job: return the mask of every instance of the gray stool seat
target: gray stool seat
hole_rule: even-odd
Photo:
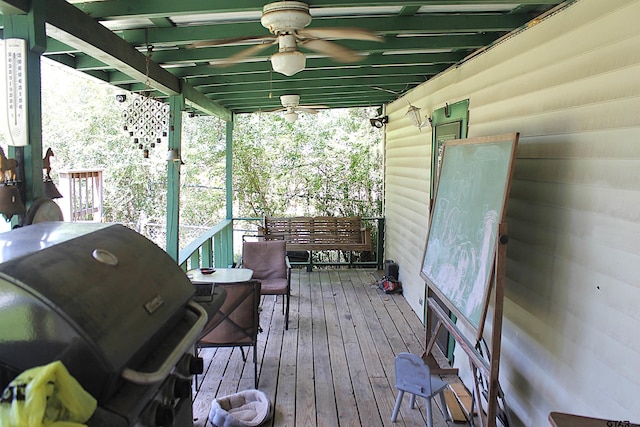
[[[399,390],[391,418],[392,423],[396,421],[401,402],[405,392],[411,393],[410,404],[411,409],[414,409],[416,395],[426,398],[426,403],[427,427],[433,427],[431,403],[431,398],[436,395],[440,396],[441,401],[444,412],[445,420],[450,420],[444,396],[444,391],[448,384],[437,376],[430,374],[429,366],[419,357],[410,353],[400,353],[395,359],[395,372],[396,382],[395,386]]]

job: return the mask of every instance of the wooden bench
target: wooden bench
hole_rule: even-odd
[[[331,250],[354,251],[372,251],[371,236],[371,228],[363,227],[361,217],[294,217],[286,218],[264,217],[264,227],[258,231],[266,239],[282,239],[286,241],[287,251],[322,251]],[[310,256],[308,270],[311,269],[312,261]]]

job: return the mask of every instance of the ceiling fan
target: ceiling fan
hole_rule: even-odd
[[[296,121],[300,113],[318,114],[318,109],[325,109],[329,107],[321,105],[308,106],[306,105],[299,105],[300,96],[296,94],[292,94],[288,95],[281,95],[280,100],[283,107],[273,110],[268,111],[271,112],[285,112],[284,116],[285,122],[292,123]]]
[[[218,46],[252,40],[261,42],[226,59],[222,64],[230,64],[257,53],[274,44],[278,43],[278,52],[271,56],[271,60],[274,71],[290,76],[304,69],[306,65],[306,56],[298,50],[299,46],[303,46],[308,49],[330,57],[339,62],[350,63],[355,62],[363,57],[357,52],[326,39],[346,39],[372,41],[382,41],[381,37],[369,30],[357,28],[317,28],[305,29],[312,21],[308,4],[297,1],[280,1],[264,5],[261,20],[261,24],[270,31],[271,35],[267,36],[251,36],[198,42],[188,46],[195,47]]]

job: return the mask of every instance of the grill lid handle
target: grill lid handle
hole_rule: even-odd
[[[135,384],[144,385],[154,384],[162,381],[166,378],[182,356],[189,351],[204,327],[208,319],[208,314],[200,305],[192,301],[187,304],[187,308],[195,312],[199,317],[190,330],[183,338],[159,368],[154,372],[142,372],[127,368],[124,369],[121,375],[124,379],[129,381]]]
[[[116,255],[104,249],[95,249],[92,253],[92,257],[97,261],[103,264],[115,267],[118,265],[119,261]]]

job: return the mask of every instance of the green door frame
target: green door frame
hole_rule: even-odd
[[[442,148],[445,141],[453,139],[462,139],[467,137],[468,125],[468,110],[469,100],[464,100],[441,108],[434,111],[431,118],[433,130],[432,135],[432,152],[431,175],[430,202],[435,196],[435,191],[437,183],[442,153]]]

